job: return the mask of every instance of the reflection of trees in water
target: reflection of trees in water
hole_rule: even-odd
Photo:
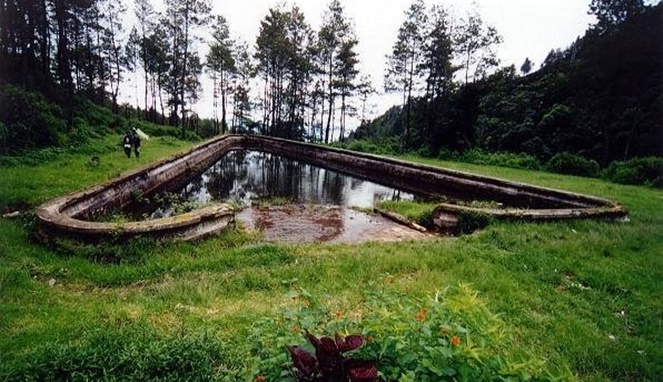
[[[184,198],[191,198],[196,195],[199,194],[203,187],[204,183],[202,174],[199,174],[189,181],[189,182],[185,187],[180,194]]]
[[[400,191],[378,186],[374,188],[368,182],[291,159],[267,153],[254,151],[232,151],[219,160],[184,189],[182,195],[193,198],[207,193],[212,200],[223,201],[232,200],[241,203],[249,203],[251,199],[281,197],[300,202],[343,205],[348,196],[344,194],[350,191],[361,191],[364,184],[373,189],[373,197],[400,200]]]
[[[226,200],[233,196],[241,196],[246,192],[232,192],[236,185],[241,183],[249,177],[248,168],[245,163],[247,152],[243,151],[234,151],[229,153],[219,160],[209,169],[204,173],[208,177],[206,186],[207,191],[213,200]]]
[[[356,178],[350,178],[350,189],[352,190],[356,190],[362,187],[362,185],[364,182],[363,180]]]
[[[343,204],[343,191],[345,182],[344,181],[345,176],[335,172],[324,170],[323,195],[322,195],[325,202],[335,204]]]

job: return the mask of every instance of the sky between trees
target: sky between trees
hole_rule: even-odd
[[[515,65],[518,69],[525,59],[530,58],[536,70],[551,49],[563,48],[571,44],[577,37],[582,35],[595,18],[587,13],[590,0],[476,0],[476,6],[486,24],[494,26],[503,38],[503,42],[495,48],[501,66]],[[349,1],[341,1],[348,18],[353,22],[358,41],[359,67],[361,73],[370,75],[377,93],[369,100],[371,117],[377,116],[392,106],[401,103],[402,97],[395,93],[385,95],[383,81],[386,68],[386,55],[390,53],[404,18],[404,13],[411,4],[410,0],[375,0]],[[328,4],[328,0],[309,0],[282,2],[271,0],[243,0],[239,1],[214,1],[212,14],[221,14],[227,19],[232,39],[246,42],[252,51],[259,32],[260,22],[268,13],[269,9],[285,3],[287,7],[295,3],[301,9],[312,28],[316,29],[320,26],[323,13]],[[212,99],[211,80],[202,77],[203,91],[201,99],[194,108],[202,119],[212,117]],[[430,3],[442,4],[454,17],[463,17],[471,8],[471,2],[464,0],[441,0]],[[122,100],[137,104],[135,90],[136,76],[126,76],[121,95]],[[134,21],[132,0],[124,0],[128,9],[124,24],[126,32],[130,31]],[[203,43],[197,47],[203,58],[208,50],[207,44]],[[152,0],[156,10],[164,10],[162,0]],[[359,122],[355,119],[349,119],[348,126],[352,127]]]

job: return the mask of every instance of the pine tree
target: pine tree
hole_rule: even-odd
[[[329,4],[323,16],[323,22],[318,33],[318,46],[317,50],[319,55],[318,59],[323,78],[321,82],[325,91],[327,119],[324,136],[324,142],[329,143],[330,139],[334,134],[333,119],[335,108],[335,101],[338,94],[334,85],[339,83],[338,73],[337,70],[344,65],[339,62],[340,52],[344,44],[348,44],[355,40],[354,31],[349,20],[344,13],[344,9],[339,0],[332,0]],[[347,53],[345,57],[349,57]]]
[[[534,64],[532,61],[530,61],[528,57],[527,57],[523,63],[520,68],[520,71],[524,74],[522,75],[527,75],[531,70]]]
[[[602,33],[612,26],[618,25],[627,19],[637,14],[642,13],[645,9],[644,0],[591,0],[589,7],[589,14],[593,15],[597,18],[597,22],[593,27],[597,32]]]
[[[138,21],[138,26],[139,34],[138,41],[139,47],[137,48],[138,54],[138,58],[143,68],[144,80],[144,106],[146,113],[149,108],[154,114],[156,98],[152,91],[152,108],[148,100],[148,90],[151,86],[150,84],[151,80],[150,78],[153,73],[149,70],[150,68],[148,56],[149,42],[148,37],[153,33],[156,21],[156,14],[154,9],[149,0],[135,0],[135,4],[134,13]],[[148,118],[154,121],[154,118]]]
[[[228,124],[226,120],[228,95],[231,90],[231,80],[236,70],[235,65],[235,60],[233,56],[234,45],[234,41],[230,38],[230,34],[226,19],[222,16],[216,16],[212,25],[212,36],[213,40],[210,44],[208,53],[206,59],[206,66],[213,79],[213,107],[215,130],[216,135],[220,132],[225,134],[228,129]],[[218,118],[218,102],[219,94],[221,99],[221,106],[222,112],[220,129]]]
[[[199,87],[198,75],[201,71],[200,60],[194,48],[201,39],[197,32],[199,28],[206,26],[209,22],[208,16],[211,10],[210,0],[166,0],[166,23],[171,43],[171,51],[168,89],[170,97],[169,102],[171,109],[171,122],[177,125],[180,119],[179,111],[182,113],[182,136],[185,132],[187,114],[191,111],[186,109],[187,101],[196,100]]]
[[[355,49],[358,40],[351,39],[343,42],[336,58],[337,62],[336,72],[338,73],[338,78],[333,86],[338,92],[341,98],[340,119],[340,129],[339,140],[344,140],[346,129],[346,117],[348,113],[348,106],[347,102],[349,97],[353,96],[357,86],[355,83],[356,78],[359,72],[356,67],[359,62],[357,53]]]
[[[428,22],[426,11],[426,6],[423,0],[415,0],[405,13],[405,20],[399,29],[397,39],[392,49],[392,53],[387,56],[387,72],[385,76],[385,91],[401,91],[403,96],[403,102],[406,109],[406,117],[404,123],[404,141],[407,145],[411,123],[411,111],[413,95],[418,89],[422,78],[422,62],[424,54],[425,34],[424,29]]]
[[[473,82],[487,75],[489,69],[497,66],[499,62],[496,57],[493,47],[502,42],[502,38],[493,26],[487,26],[476,9],[476,4],[474,4],[474,9],[468,13],[466,17],[456,29],[456,43],[458,57],[465,71],[465,83],[470,83],[470,72],[473,72],[471,79]]]
[[[122,75],[125,59],[124,53],[122,48],[124,44],[121,36],[123,32],[122,19],[126,9],[122,3],[118,3],[114,0],[103,0],[99,2],[100,8],[100,14],[103,15],[102,24],[101,47],[101,58],[104,64],[106,76],[101,80],[108,86],[114,112],[118,113],[118,106],[117,101],[120,85],[122,82]]]

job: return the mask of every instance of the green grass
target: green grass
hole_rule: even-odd
[[[49,154],[40,159],[40,152],[31,153],[22,158],[16,158],[17,165],[9,167],[0,167],[0,210],[13,206],[35,206],[57,196],[97,183],[109,180],[128,170],[145,165],[175,153],[191,146],[191,143],[183,142],[168,136],[154,138],[143,143],[141,156],[138,160],[133,155],[129,160],[124,154],[120,144],[120,135],[93,141],[83,148],[63,152],[54,158]],[[75,153],[84,150],[85,154]]]
[[[409,200],[403,200],[401,201],[383,201],[379,203],[378,207],[382,209],[393,211],[403,216],[408,220],[430,229],[433,229],[433,210],[437,204],[433,203],[421,203]]]
[[[539,224],[523,223],[496,223],[471,235],[427,241],[393,243],[280,245],[260,243],[257,237],[237,232],[226,232],[220,237],[197,243],[146,246],[142,256],[111,264],[60,254],[31,241],[29,218],[0,220],[0,379],[7,375],[16,380],[93,379],[120,380],[179,379],[206,380],[260,372],[260,365],[248,365],[242,349],[258,321],[273,316],[276,308],[292,305],[294,291],[306,291],[334,310],[360,311],[369,286],[413,299],[424,298],[446,288],[469,283],[489,310],[502,320],[506,335],[500,348],[506,358],[519,359],[525,355],[539,361],[541,369],[565,379],[588,381],[658,380],[663,373],[663,212],[663,192],[649,188],[617,185],[600,180],[529,171],[409,158],[406,159],[608,198],[623,204],[630,211],[630,222],[581,221]],[[66,154],[41,165],[0,167],[0,206],[35,206],[47,199],[97,183],[185,148],[186,142],[156,139],[144,144],[141,160],[127,159],[119,149],[101,154],[98,166],[89,164],[89,155]]]

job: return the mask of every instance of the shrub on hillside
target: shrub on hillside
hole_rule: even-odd
[[[118,114],[114,114],[110,108],[102,105],[97,104],[85,98],[77,98],[75,113],[77,118],[81,119],[84,125],[87,125],[91,135],[95,137],[101,137],[105,135],[116,133],[123,133],[126,128],[126,122],[125,118]]]
[[[368,141],[360,140],[356,140],[351,142],[347,145],[347,149],[349,150],[366,153],[377,154],[382,153],[382,150],[375,143]]]
[[[591,159],[587,159],[581,156],[565,152],[554,155],[546,165],[546,169],[551,172],[562,174],[592,177],[596,177],[599,171],[599,164],[595,161]]]
[[[14,86],[0,87],[0,121],[4,122],[0,129],[0,154],[14,153],[26,149],[47,147],[56,145],[60,143],[59,134],[66,131],[66,125],[64,121],[62,110],[56,105],[47,101],[44,97],[38,94],[29,92]]]
[[[602,173],[603,177],[613,182],[623,184],[643,185],[647,184],[663,188],[663,158],[655,157],[647,157],[643,158],[635,158],[625,161],[616,161],[611,163]]]
[[[498,152],[494,153],[485,152],[479,149],[474,149],[466,151],[457,159],[463,162],[484,165],[500,166],[504,167],[533,170],[539,170],[541,167],[539,160],[535,157],[531,155],[523,153]]]
[[[330,144],[331,146],[359,152],[381,155],[396,155],[402,152],[398,138],[386,138],[378,141],[368,140],[360,140],[354,139],[343,142],[335,142]]]

